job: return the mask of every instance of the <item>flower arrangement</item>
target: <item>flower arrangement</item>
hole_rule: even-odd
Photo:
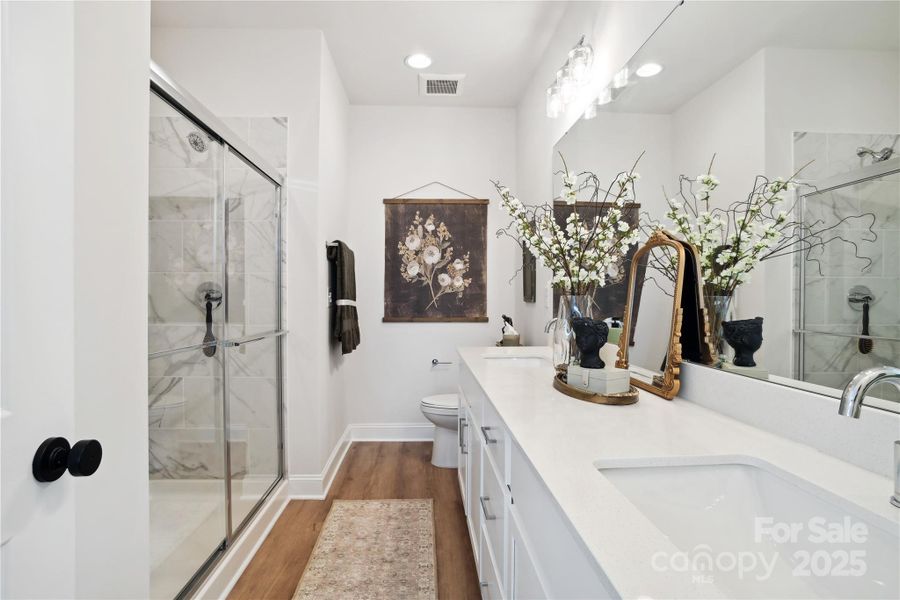
[[[438,300],[444,295],[455,294],[460,298],[473,279],[464,277],[469,269],[469,253],[464,254],[461,258],[453,258],[452,236],[444,222],[438,222],[433,213],[424,220],[417,211],[405,239],[398,242],[398,252],[402,258],[401,274],[408,283],[418,283],[429,288],[432,299],[426,309],[432,306],[438,308]]]
[[[762,261],[799,252],[809,257],[812,251],[834,241],[841,241],[854,246],[856,257],[871,264],[871,259],[859,255],[856,244],[841,237],[838,228],[851,219],[871,218],[870,230],[873,237],[874,214],[868,213],[847,216],[836,223],[827,226],[821,221],[803,223],[795,219],[796,198],[792,192],[799,185],[797,178],[802,169],[787,179],[757,176],[748,195],[724,208],[714,206],[713,194],[721,182],[711,173],[715,155],[706,173],[690,178],[683,175],[679,177],[679,195],[667,199],[668,209],[665,215],[669,222],[666,227],[672,229],[697,248],[704,281],[704,293],[708,296],[732,296],[736,288],[750,279],[750,274]],[[645,232],[664,227],[660,222],[652,220],[645,212],[642,225]]]
[[[627,206],[634,201],[634,184],[640,178],[633,168],[620,174],[604,191],[596,175],[588,171],[577,173],[569,171],[563,157],[563,171],[557,173],[562,179],[562,199],[574,208],[562,226],[555,220],[553,203],[532,206],[523,204],[509,189],[498,181],[492,181],[500,196],[502,206],[513,220],[507,227],[498,231],[498,236],[506,235],[515,239],[545,265],[552,273],[551,283],[565,293],[578,296],[591,294],[596,287],[603,287],[612,278],[618,278],[626,256],[631,246],[638,242],[640,229],[629,224],[624,216]],[[604,201],[599,200],[602,193]]]

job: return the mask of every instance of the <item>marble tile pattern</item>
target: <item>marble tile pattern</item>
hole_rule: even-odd
[[[156,104],[150,124],[150,171],[149,352],[186,348],[201,342],[205,332],[205,308],[196,300],[198,286],[211,282],[224,287],[224,239],[228,250],[228,332],[224,327],[225,305],[213,311],[213,332],[219,340],[275,330],[277,318],[277,231],[279,200],[273,185],[231,153],[222,160],[223,147],[182,116]],[[224,478],[223,361],[228,361],[231,471],[234,479],[275,476],[278,467],[275,341],[267,339],[227,349],[220,347],[211,359],[198,350],[185,350],[149,361],[148,404],[150,428],[150,478],[155,479],[219,479]],[[287,119],[281,117],[225,118],[227,124],[285,176],[287,161]],[[216,197],[224,162],[224,202]]]
[[[875,299],[870,306],[870,335],[900,339],[900,175],[895,174],[811,196],[806,203],[805,219],[808,224],[840,225],[829,237],[838,236],[855,244],[857,249],[836,241],[806,257],[804,280],[805,291],[804,318],[807,329],[822,331],[822,335],[806,335],[803,380],[840,389],[861,369],[888,364],[897,364],[900,359],[900,341],[876,341],[870,354],[859,353],[856,339],[826,335],[830,332],[853,334],[861,332],[862,312],[847,302],[847,294],[853,286],[864,285],[871,290]],[[811,181],[850,172],[873,163],[871,157],[856,157],[856,148],[863,146],[877,150],[892,146],[900,153],[897,134],[850,134],[798,132],[794,134],[794,168],[809,164],[802,172],[803,177]],[[874,395],[900,402],[900,395],[893,387],[884,386],[873,390]],[[864,218],[840,221],[848,216],[864,213]],[[871,258],[871,264],[858,256]],[[871,223],[874,234],[867,229]]]

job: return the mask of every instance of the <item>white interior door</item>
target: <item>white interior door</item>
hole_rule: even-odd
[[[149,3],[1,2],[0,9],[0,257],[0,405],[3,414],[0,423],[0,542],[0,598],[146,598],[148,585],[146,294],[147,250],[147,84],[149,56]],[[38,483],[32,473],[32,459],[41,441],[58,435],[73,443],[86,437],[101,441],[104,457],[95,475],[76,478],[67,473],[54,482]]]

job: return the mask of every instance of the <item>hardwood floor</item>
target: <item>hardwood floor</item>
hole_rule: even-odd
[[[477,599],[481,597],[455,470],[434,468],[430,462],[431,442],[354,442],[350,448],[325,501],[296,500],[289,503],[263,544],[229,595],[230,600],[290,599],[295,589],[334,499],[432,498],[434,502],[438,589],[439,598],[444,600]]]

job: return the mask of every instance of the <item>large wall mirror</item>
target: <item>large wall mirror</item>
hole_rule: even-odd
[[[612,175],[633,157],[645,152],[636,170],[642,175],[636,190],[643,223],[660,225],[700,247],[707,309],[716,326],[715,349],[706,366],[836,397],[854,374],[872,366],[900,365],[900,3],[894,1],[688,2],[677,8],[599,96],[595,105],[556,145],[554,171],[561,169],[560,153],[573,171],[610,169]],[[868,404],[900,413],[900,395],[892,386],[873,387]]]

